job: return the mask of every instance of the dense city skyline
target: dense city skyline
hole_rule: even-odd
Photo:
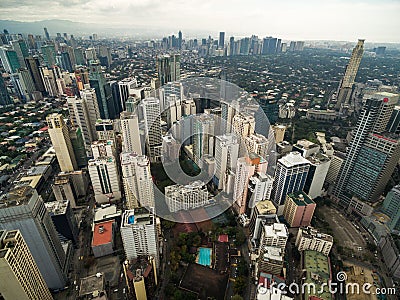
[[[260,36],[271,35],[278,35],[286,39],[319,40],[354,40],[358,38],[364,38],[370,42],[400,42],[396,30],[400,25],[400,21],[397,17],[400,12],[400,2],[392,0],[379,1],[371,0],[366,0],[351,2],[338,0],[321,3],[314,0],[300,3],[292,0],[283,2],[263,1],[232,2],[222,1],[215,3],[211,1],[182,1],[176,0],[170,1],[148,0],[134,1],[120,0],[116,1],[94,0],[52,1],[45,0],[35,1],[16,1],[4,0],[0,5],[0,11],[4,19],[28,22],[55,19],[94,24],[107,28],[115,28],[116,32],[129,34],[131,28],[138,32],[142,30],[151,31],[163,30],[163,34],[173,30],[181,29],[191,34],[209,32],[227,31],[227,35],[237,35],[256,34]]]

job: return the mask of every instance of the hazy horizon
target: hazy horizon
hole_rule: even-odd
[[[2,0],[0,4],[0,11],[4,19],[23,22],[49,20],[66,20],[98,25],[102,28],[125,28],[134,27],[148,31],[157,30],[176,32],[180,30],[188,32],[208,32],[214,36],[220,31],[226,31],[226,38],[231,35],[242,36],[254,34],[260,37],[269,36],[275,36],[288,40],[322,40],[355,41],[360,37],[371,43],[400,43],[400,37],[398,33],[400,26],[400,0],[358,0],[349,2],[345,0],[321,1],[314,0],[304,1],[287,0],[283,1],[274,1],[250,0],[245,2],[237,0],[226,1],[194,0],[134,0],[72,0],[68,1],[54,0],[22,0],[16,3],[12,0]]]

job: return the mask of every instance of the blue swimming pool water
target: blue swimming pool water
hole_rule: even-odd
[[[199,251],[199,256],[198,263],[205,266],[211,266],[211,253],[212,249],[210,248],[200,248]]]

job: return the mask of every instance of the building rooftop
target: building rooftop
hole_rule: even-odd
[[[317,229],[315,229],[312,227],[303,227],[303,228],[298,229],[302,231],[302,235],[307,238],[314,239],[312,238],[317,238],[321,240],[324,240],[329,242],[333,242],[333,237],[330,235],[324,233],[320,233]]]
[[[310,284],[314,283],[316,287],[315,291],[320,291],[324,282],[325,284],[323,290],[325,291],[322,293],[318,293],[318,295],[309,295],[306,288],[306,292],[305,299],[309,299],[309,297],[313,296],[317,296],[323,300],[331,300],[332,296],[327,285],[329,280],[331,276],[331,272],[330,267],[329,258],[317,251],[309,250],[305,250],[303,253],[303,267],[306,271],[306,276],[305,282]]]
[[[261,201],[256,204],[257,209],[259,213],[259,214],[263,215],[270,214],[276,214],[276,208],[272,201],[266,200],[262,201]]]
[[[95,209],[94,222],[100,222],[103,220],[113,219],[120,216],[121,215],[121,211],[117,209],[116,205],[110,205],[108,206],[104,206],[100,208]]]
[[[80,286],[79,297],[85,296],[92,295],[95,297],[99,297],[102,292],[104,292],[105,287],[104,274],[102,273],[97,273],[96,275],[92,275],[81,279]]]
[[[123,214],[121,227],[125,227],[135,225],[149,225],[153,224],[154,220],[154,216],[152,212],[149,212],[146,208],[142,207],[140,208],[136,208],[132,210],[126,210]]]
[[[265,236],[277,238],[287,238],[288,236],[288,231],[284,223],[275,223],[273,224],[264,226],[265,234]]]
[[[61,215],[66,213],[67,208],[69,204],[69,201],[67,200],[65,201],[54,201],[45,203],[46,208],[50,215]]]
[[[330,160],[328,156],[324,154],[320,153],[319,153],[312,155],[308,157],[307,158],[308,162],[309,160],[311,164],[316,165],[317,165],[329,162]]]
[[[298,191],[290,194],[288,194],[288,197],[292,199],[298,206],[304,206],[312,204],[316,204],[315,203],[306,193],[302,191]]]
[[[92,246],[97,246],[105,244],[111,243],[113,239],[113,228],[114,220],[104,222],[95,224],[93,234]]]
[[[299,139],[295,145],[295,146],[299,148],[306,149],[306,150],[314,148],[319,147],[318,145],[308,140],[304,139],[300,140]]]
[[[277,161],[287,167],[292,167],[300,165],[309,164],[309,161],[302,156],[299,152],[296,151],[292,152],[291,152],[286,155]]]
[[[30,186],[26,184],[21,184],[23,185],[18,186],[11,190],[6,194],[3,194],[0,199],[0,208],[5,208],[15,206],[24,205],[28,204],[31,199],[36,195],[37,197],[37,193],[35,189],[34,189]]]
[[[275,247],[268,246],[264,247],[264,252],[263,259],[273,260],[282,262],[283,260],[284,253],[282,253],[282,249],[278,247]]]

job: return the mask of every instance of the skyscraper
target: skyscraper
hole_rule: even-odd
[[[46,39],[47,40],[49,41],[50,40],[50,36],[46,27],[45,26],[44,31]]]
[[[134,93],[134,89],[138,88],[137,87],[137,82],[136,78],[126,78],[121,81],[118,82],[119,92],[120,99],[119,99],[121,104],[122,110],[126,110],[126,104],[125,104],[128,97]]]
[[[36,190],[27,185],[23,185],[11,190],[2,200],[0,207],[0,227],[7,230],[19,230],[23,237],[49,289],[59,289],[65,287],[66,279],[65,273],[68,268],[65,264],[65,253],[63,249],[57,233],[50,216],[41,197]]]
[[[392,135],[385,133],[386,128],[394,108],[398,101],[399,95],[385,92],[380,92],[375,94],[367,100],[362,110],[353,133],[352,139],[344,161],[341,166],[333,192],[333,199],[338,202],[341,206],[351,211],[364,215],[368,215],[372,213],[372,206],[367,203],[375,202],[381,195],[400,157],[400,141],[398,135]]]
[[[182,38],[182,33],[183,32],[179,31],[178,36],[178,49],[182,49],[182,42],[183,36]]]
[[[159,265],[159,252],[158,237],[156,225],[156,218],[154,214],[154,210],[152,207],[148,210],[144,208],[137,208],[133,210],[127,210],[122,214],[121,231],[121,235],[127,260],[131,260],[136,259],[140,256],[152,256],[156,261],[157,268]]]
[[[219,190],[223,188],[223,178],[227,170],[235,171],[239,152],[239,144],[237,139],[234,134],[226,134],[228,135],[216,136],[215,141],[215,164],[216,162],[215,170],[215,174],[213,179]]]
[[[106,88],[107,83],[104,75],[101,69],[101,66],[98,61],[92,60],[94,61],[90,61],[90,71],[89,76],[90,80],[90,86],[95,89],[96,96],[98,104],[101,119],[109,119],[108,102],[111,101],[111,91]]]
[[[266,173],[267,163],[263,158],[254,153],[250,153],[248,157],[242,157],[238,158],[237,162],[235,178],[234,186],[233,191],[233,207],[238,214],[248,213],[249,204],[256,204],[254,203],[249,203],[248,195],[249,189],[248,191],[250,177],[254,175],[257,171],[264,174]]]
[[[43,81],[41,77],[39,68],[40,64],[39,59],[36,55],[35,57],[29,57],[25,58],[25,61],[28,69],[34,82],[36,91],[44,92],[45,90]]]
[[[335,107],[337,111],[343,106],[348,105],[351,97],[353,87],[358,70],[362,57],[364,50],[363,46],[365,40],[359,39],[357,44],[353,50],[350,60],[346,68],[344,76],[340,83],[337,98],[337,102]]]
[[[301,155],[299,152],[291,152],[277,161],[276,169],[271,198],[278,210],[278,215],[282,215],[286,197],[290,193],[302,191],[306,182],[307,177],[310,166],[310,162],[303,157]]]
[[[213,115],[202,114],[194,118],[193,131],[194,134],[193,139],[193,158],[195,163],[201,168],[203,163],[202,159],[204,155],[213,154],[214,137],[215,121]]]
[[[48,125],[48,130],[52,143],[53,147],[54,147],[59,165],[62,172],[69,172],[77,170],[77,164],[71,141],[69,134],[69,130],[67,125],[64,120],[61,114],[54,113],[47,116],[46,120]]]
[[[150,170],[150,163],[147,157],[143,155],[138,155],[132,152],[125,152],[121,154],[121,159],[122,177],[126,200],[128,209],[133,209],[140,206],[150,207],[154,207],[155,203],[152,177]]]
[[[4,230],[0,230],[0,294],[6,299],[37,300],[49,300],[53,299],[33,257],[19,230],[8,231]]]
[[[119,177],[115,158],[111,156],[102,156],[97,158],[88,160],[88,168],[90,177],[92,184],[96,202],[100,204],[107,203],[121,199],[121,194]]]
[[[0,56],[1,62],[4,68],[7,72],[12,73],[16,72],[21,67],[16,51],[15,51],[8,47],[0,47]]]
[[[219,39],[218,48],[220,49],[224,49],[225,41],[225,32],[220,32],[219,35]]]
[[[143,151],[140,137],[138,117],[136,113],[130,112],[121,112],[120,122],[122,137],[122,147],[124,152],[134,152],[139,155],[143,155]]]
[[[17,54],[18,60],[21,67],[25,68],[26,66],[24,58],[25,59],[29,55],[27,46],[26,45],[25,41],[20,39],[21,40],[11,41],[11,44],[13,48],[13,49]]]
[[[45,66],[50,67],[51,67],[56,64],[56,53],[54,44],[48,44],[41,46],[41,51],[43,58]]]
[[[167,55],[159,56],[157,59],[157,68],[158,78],[160,82],[161,87],[162,86],[169,82],[173,82],[176,81],[180,79],[180,55],[178,54],[173,54],[171,55]]]
[[[146,98],[141,102],[144,117],[146,134],[146,146],[148,151],[148,155],[151,161],[155,161],[160,160],[161,156],[162,142],[161,121],[160,102],[157,98]]]

